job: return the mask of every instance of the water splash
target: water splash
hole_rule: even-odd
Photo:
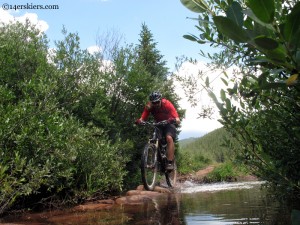
[[[195,184],[189,181],[187,181],[183,183],[181,187],[181,193],[187,193],[206,192],[215,192],[224,190],[243,189],[250,189],[254,187],[265,183],[265,181],[261,181],[241,182],[227,182],[208,184]]]

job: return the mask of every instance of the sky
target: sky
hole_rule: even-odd
[[[201,49],[205,52],[212,50],[207,46],[201,45],[185,39],[182,36],[186,34],[199,34],[195,26],[197,21],[187,18],[196,18],[198,15],[190,11],[181,4],[180,0],[71,0],[0,0],[0,21],[6,22],[9,20],[19,20],[23,21],[28,18],[39,26],[46,34],[50,42],[50,47],[54,47],[54,42],[63,39],[62,30],[64,26],[68,32],[77,33],[80,38],[81,48],[86,49],[93,47],[97,44],[97,37],[110,31],[115,31],[124,37],[124,41],[129,44],[138,44],[139,35],[141,31],[142,24],[145,23],[153,35],[153,39],[157,43],[156,47],[164,57],[171,72],[175,72],[176,57],[185,56],[196,59],[200,61],[206,61],[198,55]],[[186,119],[182,120],[182,129],[179,139],[201,136],[221,126],[218,122],[210,120],[197,119],[197,111],[189,105],[185,98],[181,88],[179,87],[178,92],[183,99],[180,103],[181,107],[186,109]],[[191,70],[196,71],[193,64]],[[204,67],[203,63],[197,65]]]

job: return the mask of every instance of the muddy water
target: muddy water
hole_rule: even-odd
[[[277,202],[267,198],[263,190],[260,189],[261,182],[223,183],[208,185],[198,185],[188,182],[186,182],[176,189],[175,193],[169,194],[164,194],[129,205],[119,205],[115,204],[110,207],[99,210],[77,211],[62,211],[45,213],[28,215],[17,218],[7,218],[0,223],[13,224],[48,225],[100,225],[105,224],[110,225],[145,224],[164,224],[213,225],[248,224],[262,224],[267,225],[275,224],[280,225],[282,224],[287,225],[291,224],[289,215],[280,206]]]

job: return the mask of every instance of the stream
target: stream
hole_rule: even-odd
[[[268,198],[265,192],[260,188],[263,183],[259,181],[207,184],[195,184],[186,180],[173,194],[164,194],[151,198],[151,200],[131,205],[115,205],[108,209],[81,211],[72,211],[46,212],[38,214],[29,214],[25,216],[10,218],[0,219],[0,224],[13,225],[29,224],[32,225],[100,225],[104,224],[111,225],[124,225],[135,224],[144,225],[148,224],[175,225],[181,224],[190,225],[223,225],[240,224],[285,225],[291,225],[290,214],[273,199]]]

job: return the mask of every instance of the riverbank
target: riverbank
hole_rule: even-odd
[[[200,217],[206,218],[208,223],[214,220],[214,216],[219,219],[224,218],[224,224],[228,224],[228,219],[232,219],[233,211],[235,216],[234,221],[238,221],[245,222],[245,209],[249,211],[249,216],[253,216],[257,223],[257,215],[253,215],[253,206],[257,206],[260,214],[262,207],[259,197],[264,196],[259,187],[262,182],[224,182],[212,184],[194,184],[187,181],[180,184],[180,189],[166,189],[158,187],[154,192],[144,191],[141,185],[135,190],[128,191],[126,195],[111,199],[91,202],[68,209],[51,211],[38,213],[29,213],[15,216],[9,220],[0,221],[0,225],[68,225],[72,224],[81,225],[100,225],[157,224],[189,224],[188,221],[195,221],[191,213]],[[174,220],[178,223],[174,223],[169,222]],[[267,206],[268,212],[270,211],[269,205]],[[227,212],[228,217],[224,216]],[[207,212],[208,218],[204,212]],[[253,217],[246,217],[248,219]]]
[[[144,202],[156,197],[160,196],[164,194],[180,192],[180,184],[182,184],[186,181],[189,181],[193,183],[207,183],[208,179],[207,177],[215,168],[215,166],[211,165],[194,173],[189,174],[185,175],[179,175],[177,179],[178,184],[177,187],[173,188],[172,189],[158,186],[157,185],[153,191],[148,191],[144,189],[143,185],[139,185],[135,190],[130,190],[126,192],[125,196],[121,196],[113,199],[102,200],[94,202],[87,202],[84,204],[74,207],[73,210],[85,211],[86,210],[98,210],[104,208],[109,208],[112,204],[123,205],[137,205],[144,204]],[[256,181],[260,180],[256,177],[251,175],[244,175],[235,177],[230,181],[237,182]]]
[[[128,206],[134,206],[141,205],[148,201],[152,199],[160,196],[167,193],[175,193],[180,191],[180,185],[187,181],[194,183],[207,183],[207,177],[215,168],[215,166],[211,165],[205,168],[193,173],[182,175],[178,175],[177,182],[179,187],[171,189],[158,186],[157,185],[153,191],[146,191],[143,186],[144,185],[140,185],[134,190],[128,190],[124,195],[120,196],[113,196],[109,198],[100,200],[94,200],[88,201],[84,203],[73,207],[66,211],[73,212],[80,212],[104,210],[108,210],[113,208],[113,207],[125,205]],[[55,211],[47,212],[38,213],[30,214],[24,214],[22,220],[27,220],[28,219],[31,221],[36,220],[61,213],[62,210]],[[256,181],[258,180],[255,176],[246,175],[248,176],[235,177],[233,181]]]
[[[60,215],[64,215],[69,212],[71,216],[76,216],[76,213],[90,212],[97,211],[103,211],[112,210],[119,207],[141,207],[142,205],[166,194],[180,192],[180,185],[187,181],[195,183],[206,183],[208,175],[214,170],[215,166],[212,165],[205,168],[194,173],[189,174],[185,175],[179,175],[177,180],[179,184],[177,188],[176,187],[171,189],[158,186],[155,187],[154,191],[146,191],[143,186],[144,185],[139,185],[136,189],[132,190],[128,190],[123,196],[117,196],[111,197],[107,199],[98,200],[94,200],[88,201],[82,204],[63,210],[55,210],[51,212],[47,211],[39,213],[25,213],[19,216],[18,220],[26,222],[30,224],[39,224],[39,220],[49,220],[50,223],[53,218],[60,218]],[[8,223],[0,220],[0,225],[18,225],[22,223],[13,223],[13,219],[15,222],[16,215],[11,215],[11,219],[8,215],[3,221],[12,221]],[[233,181],[256,181],[258,180],[255,176],[246,175],[248,176],[235,177]],[[69,217],[68,220],[73,220],[74,218]]]

